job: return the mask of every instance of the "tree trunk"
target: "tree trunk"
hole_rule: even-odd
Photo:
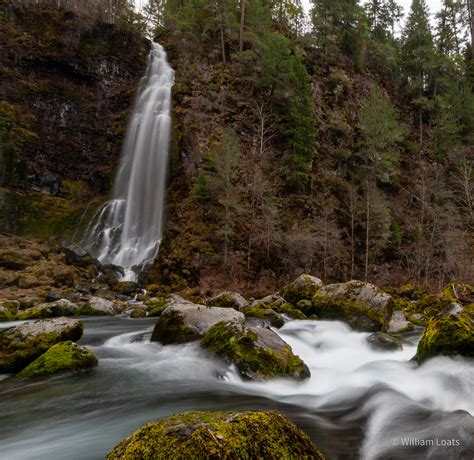
[[[243,36],[244,30],[245,16],[245,12],[246,0],[240,0],[240,22],[239,43],[239,52],[243,52],[243,42],[244,44]]]
[[[466,2],[468,13],[469,24],[471,39],[471,53],[473,60],[474,58],[474,0],[466,0]]]
[[[368,279],[369,261],[369,252],[370,230],[370,182],[368,178],[366,186],[367,187],[366,194],[366,236],[365,247],[366,245],[365,252],[365,281],[369,280]]]

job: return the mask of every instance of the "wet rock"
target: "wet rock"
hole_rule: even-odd
[[[283,415],[276,412],[187,412],[149,423],[119,443],[107,456],[107,460],[172,458],[177,460],[213,458],[218,459],[305,459],[324,460],[323,456],[307,435]]]
[[[233,308],[237,310],[241,310],[243,308],[248,305],[248,302],[240,293],[231,291],[225,291],[221,293],[210,299],[205,303],[210,306],[225,308]]]
[[[86,305],[82,307],[79,311],[79,315],[102,315],[113,316],[118,313],[120,313],[120,308],[115,304],[109,300],[100,297],[94,296],[89,299]]]
[[[333,284],[322,287],[315,295],[312,300],[312,304],[313,308],[312,313],[323,319],[336,319],[346,321],[352,328],[362,331],[374,332],[379,331],[386,331],[393,311],[394,302],[391,296],[372,284],[359,281],[351,281],[346,283]]]
[[[269,328],[247,326],[239,322],[228,321],[216,324],[209,330],[201,341],[201,345],[216,355],[224,358],[229,362],[234,364],[243,378],[254,380],[264,380],[276,377],[289,377],[300,380],[310,377],[310,371],[304,362],[297,356],[293,354],[291,347]]]
[[[192,303],[176,295],[171,295],[167,300],[167,307],[162,313],[154,329],[152,336],[151,341],[158,341],[164,344],[177,343],[182,343],[198,339],[204,336],[210,328],[220,321],[234,321],[244,323],[245,317],[243,314],[231,308],[211,307]]]
[[[147,312],[145,310],[141,309],[133,309],[130,314],[130,318],[143,318],[147,316]]]
[[[55,302],[44,303],[18,312],[16,319],[21,320],[41,318],[48,318],[64,316],[71,316],[77,314],[79,310],[79,306],[76,304],[66,299],[61,299]]]
[[[93,368],[98,365],[98,360],[95,354],[85,346],[80,346],[70,341],[58,343],[54,345],[30,364],[18,374],[21,377],[31,378],[51,375],[71,371],[76,371]]]
[[[291,304],[295,304],[301,300],[311,300],[314,295],[323,285],[322,281],[318,278],[315,277],[308,274],[302,274],[294,281],[281,290],[281,295],[285,300]]]
[[[368,336],[366,340],[372,348],[378,350],[383,351],[387,351],[402,350],[403,348],[401,340],[386,333],[380,332],[376,332]]]
[[[47,295],[45,299],[45,302],[54,302],[61,299],[62,297],[60,294],[54,291],[50,291]]]
[[[125,275],[124,268],[111,264],[102,265],[98,268],[99,272],[97,278],[97,282],[104,283],[112,287],[116,285],[119,280]]]
[[[434,318],[430,320],[418,345],[416,359],[420,363],[432,357],[439,355],[448,355],[446,356],[459,355],[469,357],[474,357],[474,326],[472,320],[460,304],[453,302],[446,310],[441,312]]]
[[[142,291],[140,287],[136,282],[132,281],[119,281],[114,287],[114,291],[118,293],[119,294],[127,296],[133,295],[138,293]]]
[[[64,241],[61,246],[61,250],[65,256],[66,263],[78,267],[87,267],[93,265],[98,265],[98,261],[91,256],[87,251],[76,244],[70,242]]]
[[[252,318],[256,318],[260,320],[263,324],[279,328],[283,326],[285,322],[283,317],[270,308],[266,308],[265,305],[255,305],[257,306],[244,308],[242,311],[247,319]]]
[[[407,320],[403,311],[401,310],[397,310],[393,312],[393,313],[389,323],[387,333],[400,333],[409,331],[414,329],[413,324]]]
[[[59,342],[70,340],[77,341],[82,336],[83,330],[83,325],[81,321],[63,317],[47,320],[42,320],[26,323],[0,331],[0,373],[16,373],[25,367],[46,351],[53,345]]]

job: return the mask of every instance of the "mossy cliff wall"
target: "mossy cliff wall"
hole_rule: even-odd
[[[120,155],[121,144],[138,82],[144,70],[149,43],[138,33],[123,25],[102,24],[59,9],[40,7],[20,8],[4,1],[0,7],[0,41],[1,45],[0,92],[0,231],[44,237],[55,234],[71,234],[78,224],[86,206],[96,198],[99,202],[110,188],[114,168]]]

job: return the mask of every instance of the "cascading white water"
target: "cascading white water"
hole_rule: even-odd
[[[138,93],[125,138],[119,170],[115,182],[112,199],[105,203],[92,218],[82,243],[101,263],[117,265],[124,268],[125,273],[124,280],[135,280],[141,268],[152,261],[157,254],[163,230],[163,216],[165,197],[165,187],[171,128],[171,89],[174,83],[174,71],[167,61],[166,53],[161,45],[152,42],[145,76],[141,80]]]

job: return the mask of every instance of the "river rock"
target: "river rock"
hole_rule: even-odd
[[[318,278],[307,274],[302,274],[294,281],[281,290],[281,295],[285,300],[291,304],[295,305],[298,301],[303,300],[311,300],[314,295],[323,285],[322,281]]]
[[[307,435],[283,415],[276,412],[187,412],[149,423],[119,443],[107,456],[107,460],[144,459],[159,459],[170,458],[178,460],[199,459],[303,459],[325,460],[323,456]]]
[[[291,304],[287,302],[280,295],[276,294],[272,294],[260,299],[253,300],[244,310],[257,309],[271,309],[281,317],[281,315],[285,315],[293,319],[307,319],[306,315],[303,312],[296,308]],[[303,300],[302,302],[307,302]]]
[[[122,295],[128,296],[136,294],[142,291],[141,290],[141,289],[137,282],[131,281],[119,281],[114,287],[114,291]]]
[[[0,331],[0,373],[16,373],[25,367],[46,351],[53,345],[59,342],[70,340],[77,341],[82,336],[83,330],[83,323],[78,320],[62,317],[49,320],[40,320],[26,323]]]
[[[92,296],[89,300],[85,306],[80,309],[79,314],[84,315],[101,315],[114,316],[115,314],[120,312],[120,309],[112,302],[106,299],[96,296]]]
[[[61,299],[54,302],[44,303],[18,312],[16,319],[21,320],[41,318],[49,318],[63,316],[71,316],[77,314],[79,310],[79,306],[76,304],[66,299]]]
[[[206,305],[211,306],[225,308],[233,308],[237,310],[241,310],[243,308],[248,305],[248,302],[240,293],[231,291],[225,291],[221,293],[210,299],[206,302]]]
[[[337,319],[345,321],[353,328],[362,331],[374,332],[379,331],[386,331],[393,311],[394,302],[391,296],[375,286],[369,283],[354,280],[346,283],[342,283],[327,285],[321,288],[312,299],[313,313],[323,319]]]
[[[247,319],[255,318],[261,320],[260,323],[278,328],[282,327],[284,325],[285,321],[283,317],[272,309],[268,308],[264,305],[257,305],[256,306],[244,308],[242,311]]]
[[[64,253],[66,262],[68,265],[72,265],[78,267],[87,267],[93,265],[99,265],[98,261],[91,256],[87,251],[76,244],[70,242],[64,241],[61,245],[61,251]]]
[[[406,318],[404,312],[401,310],[397,310],[393,312],[393,313],[389,323],[387,332],[390,333],[395,333],[395,334],[409,331],[414,329],[413,323],[409,322]]]
[[[234,364],[243,378],[253,380],[265,380],[276,377],[288,377],[300,380],[310,377],[310,372],[307,366],[298,356],[294,355],[290,346],[274,332],[270,328],[248,326],[238,322],[228,321],[215,324],[201,340],[201,345],[216,355],[224,358],[229,362]]]
[[[157,341],[165,344],[178,343],[182,343],[196,340],[204,336],[212,326],[222,321],[234,321],[243,323],[245,319],[244,314],[231,308],[211,307],[192,303],[178,296],[174,295],[168,298],[167,303],[167,308],[163,311],[156,324],[150,341]]]
[[[55,344],[30,364],[17,375],[28,378],[45,376],[70,371],[77,371],[91,368],[97,366],[98,360],[95,354],[85,346],[80,346],[70,341],[66,341]]]
[[[403,348],[401,340],[386,333],[380,332],[375,332],[367,337],[366,340],[372,348],[377,350],[384,351],[389,351],[402,350]]]
[[[430,358],[437,355],[448,355],[446,356],[459,355],[469,357],[474,357],[474,326],[472,320],[460,304],[453,302],[448,308],[429,321],[422,337],[418,344],[416,359],[420,364]]]

